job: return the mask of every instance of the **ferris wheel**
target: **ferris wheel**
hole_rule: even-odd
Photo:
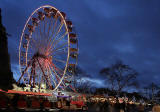
[[[42,84],[45,84],[47,89],[54,90],[55,90],[60,86],[66,87],[72,81],[72,77],[75,71],[76,63],[77,65],[78,49],[78,42],[76,33],[72,30],[74,30],[72,22],[66,18],[66,14],[63,12],[61,12],[54,7],[49,5],[45,5],[38,8],[34,11],[28,19],[23,29],[20,41],[19,50],[19,63],[21,75],[18,81],[18,84],[22,83],[31,87],[36,87],[40,89],[43,88]]]

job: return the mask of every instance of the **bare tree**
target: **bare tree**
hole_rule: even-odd
[[[82,69],[78,66],[77,66],[75,70],[74,78],[73,82],[73,86],[76,91],[78,92],[85,93],[89,93],[91,91],[91,87],[92,87],[91,83],[85,80],[85,78],[89,78],[89,75]]]
[[[152,82],[152,83],[147,86],[148,89],[151,94],[151,98],[153,102],[155,98],[155,94],[158,93],[159,88],[160,89],[158,85]]]
[[[143,86],[143,92],[144,90],[143,94],[145,94],[146,98],[149,98],[149,89],[146,85],[144,88]]]
[[[138,87],[138,83],[136,79],[138,74],[136,71],[127,65],[123,64],[122,61],[118,60],[117,62],[110,67],[106,68],[103,68],[100,72],[100,74],[104,74],[107,78],[107,80],[110,85],[111,90],[117,90],[118,93],[122,91],[124,88],[134,86],[134,87]]]
[[[107,78],[106,82],[108,82],[110,86],[110,88],[112,91],[115,90],[116,84],[116,79],[115,81],[116,77],[116,74],[114,74],[112,68],[103,68],[100,72],[100,74],[102,74],[106,76]]]
[[[75,82],[77,82],[75,88],[77,91],[77,92],[84,93],[91,93],[91,89],[92,85],[91,83],[83,79],[78,80]]]

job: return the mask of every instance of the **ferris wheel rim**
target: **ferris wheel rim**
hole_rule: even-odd
[[[62,81],[64,78],[65,74],[67,70],[69,60],[70,54],[70,49],[69,51],[70,46],[69,35],[68,29],[65,19],[61,13],[58,9],[50,5],[43,5],[45,6],[41,6],[33,11],[31,15],[28,17],[27,22],[26,22],[21,35],[19,47],[19,66],[20,72],[22,75],[21,62],[21,58],[20,60],[21,55],[21,51],[22,43],[24,42],[22,42],[26,28],[29,22],[32,18],[32,17],[39,9],[46,8],[47,7],[52,8],[57,11],[59,15],[60,15],[65,26],[66,31],[68,36],[67,35],[68,41],[68,49],[67,58],[64,71],[63,74],[63,75],[60,80],[56,87],[55,87],[53,91],[55,91],[59,86],[62,82]],[[26,55],[26,59],[27,61],[27,57]],[[27,51],[28,53],[28,50]]]

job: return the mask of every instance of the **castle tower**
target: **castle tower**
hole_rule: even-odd
[[[13,73],[11,72],[10,61],[10,57],[8,53],[8,48],[7,35],[5,27],[2,25],[2,21],[1,10],[0,8],[0,89],[6,90],[11,89],[12,89],[12,84],[14,80],[13,77]]]

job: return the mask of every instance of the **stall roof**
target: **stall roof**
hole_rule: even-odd
[[[8,93],[15,93],[29,95],[35,95],[48,96],[52,96],[52,94],[50,93],[46,93],[34,92],[30,92],[20,91],[12,90],[8,90],[7,94]]]
[[[91,97],[98,98],[105,98],[105,96],[103,95],[95,95]]]

